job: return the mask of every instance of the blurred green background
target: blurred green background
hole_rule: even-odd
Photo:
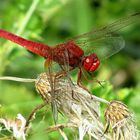
[[[99,26],[106,25],[120,18],[140,10],[140,0],[27,0],[29,1],[21,0],[0,0],[0,28],[5,29],[9,31],[31,40],[45,43],[51,46],[65,41],[75,36],[91,30]],[[121,34],[124,38],[126,42],[126,46],[122,51],[103,62],[99,70],[94,74],[100,80],[105,80],[104,89],[96,83],[90,83],[86,85],[95,95],[108,100],[120,100],[127,104],[131,111],[135,113],[138,126],[140,129],[140,108],[139,110],[140,102],[140,21],[139,24],[134,24],[121,31]],[[0,76],[14,76],[26,78],[36,78],[39,73],[44,72],[44,59],[29,52],[25,49],[9,41],[0,38]],[[0,117],[15,117],[17,113],[20,113],[27,118],[30,112],[34,107],[42,102],[40,97],[36,91],[33,83],[22,83],[11,81],[0,81]],[[44,130],[48,126],[53,123],[52,117],[49,107],[47,113],[43,110],[37,113],[35,122],[33,120],[33,132],[27,139],[62,139],[58,133],[52,133],[48,135]],[[76,71],[72,75],[73,79],[76,79]],[[68,134],[74,137],[74,134],[70,133]]]

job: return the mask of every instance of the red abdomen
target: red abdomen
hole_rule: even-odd
[[[83,50],[78,46],[71,41],[68,41],[68,42],[61,44],[57,45],[52,51],[53,58],[52,59],[58,63],[64,65],[66,63],[67,63],[71,66],[74,67],[78,66],[81,61],[81,59],[84,54]]]

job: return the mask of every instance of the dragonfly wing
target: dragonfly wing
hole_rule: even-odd
[[[102,27],[98,29],[96,29],[92,31],[86,33],[78,36],[72,39],[75,42],[77,42],[84,38],[92,38],[92,40],[94,40],[102,38],[105,36],[106,36],[110,35],[109,36],[115,33],[121,29],[128,26],[129,25],[136,22],[140,20],[140,12],[136,13],[135,13],[124,18],[122,18],[106,26]]]
[[[83,43],[77,44],[81,46],[80,47],[84,48],[85,52],[86,52],[85,54],[87,55],[92,53],[96,53],[100,60],[103,60],[113,55],[118,52],[123,48],[124,48],[125,44],[125,43],[124,39],[120,36],[116,35],[111,35],[113,36],[109,36],[102,38],[101,38],[95,41],[93,41],[89,39],[84,42],[86,43],[81,44]]]
[[[68,88],[69,90],[69,87],[72,87],[72,83],[69,73],[70,66],[69,65],[69,56],[68,51],[69,50],[65,49],[64,54],[63,52],[61,57],[63,58],[64,64],[64,65],[59,64],[60,67],[57,66],[59,65],[55,62],[54,62],[48,58],[46,61],[45,65],[47,66],[47,72],[50,85],[51,89],[51,94],[50,92],[51,98],[51,105],[53,116],[53,117],[55,124],[58,122],[58,102],[57,100],[59,96],[60,96],[62,95],[58,95],[56,91],[57,91],[56,86],[55,84],[57,83],[56,80],[57,80],[56,78],[59,74],[59,72],[61,76],[66,77],[64,78],[65,80],[63,81],[69,84],[65,84],[69,86],[65,87],[66,89]],[[63,74],[64,71],[64,76]]]
[[[91,50],[91,52],[97,51],[97,55],[99,55],[103,60],[104,56],[106,58],[116,53],[121,49],[124,47],[124,41],[116,32],[125,27],[137,21],[139,21],[140,17],[140,12],[138,13],[136,13],[129,16],[116,21],[116,22],[113,23],[106,26],[92,31],[81,35],[76,37],[70,40],[73,42],[83,49],[85,52],[89,50]],[[96,49],[94,48],[97,47]],[[107,56],[106,54],[107,51]],[[90,47],[92,48],[89,48]],[[102,54],[104,55],[101,55]]]
[[[57,123],[58,119],[58,113],[56,99],[55,84],[55,78],[52,66],[52,62],[53,64],[52,60],[48,59],[49,60],[45,60],[50,64],[48,64],[47,71],[48,79],[50,84],[51,90],[50,97],[51,95],[51,105],[53,117],[55,124]]]
[[[58,119],[58,115],[57,104],[55,98],[52,98],[51,101],[51,106],[53,115],[54,123],[57,124]]]

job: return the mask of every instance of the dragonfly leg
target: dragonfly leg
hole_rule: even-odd
[[[44,66],[45,68],[49,68],[50,67],[52,62],[51,59],[47,58],[45,61]]]
[[[70,85],[72,90],[71,93],[73,99],[77,100],[74,94],[74,91],[72,87],[73,85],[73,83],[71,79],[67,73],[70,71],[72,71],[74,68],[75,67],[71,67],[68,71],[65,71],[63,67],[60,65],[60,66],[62,69],[63,70],[56,74],[57,77],[61,76],[59,77],[67,76],[69,81],[70,81]]]
[[[68,76],[68,78],[71,84],[70,83],[71,88],[73,83],[72,81],[68,74],[67,75],[67,71],[65,71],[63,67],[60,65],[60,66],[62,69],[60,72],[56,73],[55,77],[58,78],[59,78],[63,77]],[[72,98],[74,98],[74,92],[72,88]],[[74,69],[73,67],[69,69],[68,72]]]
[[[71,68],[67,71],[65,71],[63,67],[60,65],[60,66],[62,70],[55,74],[57,75],[54,77],[59,77],[57,78],[67,76],[67,74],[68,72],[73,70],[74,68],[73,67]]]
[[[82,73],[82,69],[80,67],[79,69],[77,81],[77,85],[85,90],[90,93],[88,89],[82,84],[81,79],[83,74]]]
[[[78,76],[77,83],[80,87],[89,92],[89,90],[82,84],[81,80],[82,76],[89,82],[97,82],[99,84],[104,88],[104,85],[103,87],[102,82],[105,82],[103,81],[101,81],[97,79],[93,79],[91,80],[87,79],[85,75],[84,76],[84,71],[83,73],[81,68],[79,68]]]
[[[106,81],[102,80],[104,81],[102,81],[95,78],[93,80],[89,80],[87,81],[93,82],[97,82],[100,86],[104,88],[103,84],[101,83]],[[90,73],[89,74],[90,76]]]
[[[101,81],[97,79],[94,80],[98,83],[98,84],[104,88],[103,84],[101,83],[106,81]]]

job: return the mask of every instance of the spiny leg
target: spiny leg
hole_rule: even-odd
[[[87,80],[87,79],[82,71],[81,67],[80,67],[78,72],[77,85],[84,89],[85,90],[90,93],[88,89],[82,84],[81,79],[83,75],[86,80]]]
[[[81,66],[79,69],[77,81],[77,84],[82,88],[90,93],[88,89],[82,84],[81,79],[83,75],[84,79],[88,81],[88,82],[92,82],[95,81],[103,87],[102,83],[101,82],[103,81],[100,81],[97,79],[90,80],[86,78],[85,74],[84,73],[81,68]],[[90,74],[89,72],[88,74]]]
[[[61,68],[63,70],[56,74],[57,77],[61,76],[60,77],[68,76],[67,77],[70,82],[70,86],[72,90],[71,93],[72,91],[72,98],[75,99],[74,97],[74,93],[73,88],[72,88],[74,84],[73,83],[68,73],[68,72],[73,70],[75,68],[73,67],[72,67],[68,70],[66,72],[62,65],[60,65]]]
[[[95,78],[93,80],[89,80],[87,81],[94,82],[94,81],[97,82],[101,87],[105,88],[104,87],[102,83],[102,82],[106,82],[104,80],[102,81]],[[89,72],[87,73],[90,75],[91,75]]]
[[[61,64],[60,66],[62,70],[57,73],[56,73],[55,77],[62,77],[66,76],[68,72],[73,70],[74,68],[72,67],[67,71],[66,72],[62,66]],[[70,80],[70,77],[69,78]],[[71,80],[71,82],[72,82],[72,81]]]

